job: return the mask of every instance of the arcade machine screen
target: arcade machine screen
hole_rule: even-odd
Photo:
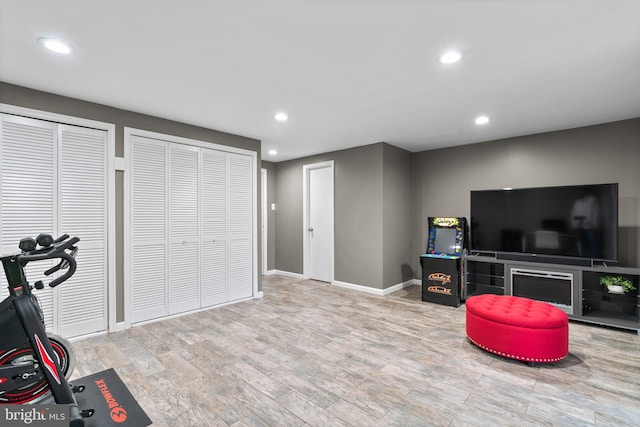
[[[456,243],[458,231],[456,228],[435,228],[435,235],[434,250],[436,253],[449,254],[456,254]]]

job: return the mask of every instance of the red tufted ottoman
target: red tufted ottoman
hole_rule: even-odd
[[[521,297],[487,294],[470,297],[466,302],[466,329],[469,340],[480,348],[496,354],[502,356],[532,363],[543,362],[554,362],[564,359],[568,354],[568,316],[564,311],[550,304]]]

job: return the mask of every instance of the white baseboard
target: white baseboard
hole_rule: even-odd
[[[263,298],[264,294],[263,291],[259,291],[254,295],[254,299]]]
[[[415,281],[417,279],[412,279],[407,281],[394,285],[388,288],[382,289],[378,289],[346,282],[337,281],[333,281],[332,284],[334,286],[371,294],[382,296],[387,295],[391,293],[416,284]]]
[[[304,279],[304,276],[301,274],[278,270],[270,270],[266,273],[269,275],[280,275],[288,277],[290,277],[298,279]]]
[[[361,292],[383,296],[383,290],[355,284],[351,284],[351,283],[334,280],[331,285],[334,286],[344,288]]]
[[[410,286],[412,286],[416,283],[414,283],[415,279],[411,279],[411,280],[406,281],[384,289],[383,291],[383,295],[387,295]]]
[[[378,289],[356,284],[334,280],[331,284],[334,286],[357,291],[377,295],[384,296],[410,286],[417,285],[422,285],[422,280],[413,278],[409,280],[384,289]],[[278,270],[268,270],[266,275],[279,275],[299,279],[306,279],[302,274]]]

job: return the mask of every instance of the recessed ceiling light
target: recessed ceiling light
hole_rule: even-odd
[[[282,112],[277,112],[274,117],[276,121],[284,122],[288,120],[288,116],[286,113]]]
[[[440,62],[444,64],[449,64],[457,62],[462,58],[462,54],[460,51],[456,50],[450,50],[443,54],[440,58]]]
[[[71,54],[72,50],[71,46],[64,42],[60,40],[47,37],[41,37],[37,39],[39,43],[48,49],[54,52],[62,54]]]
[[[272,149],[268,151],[268,154],[271,155],[277,155],[278,152],[276,151],[278,150]]]
[[[475,119],[475,123],[478,125],[484,125],[488,123],[489,123],[490,120],[488,116],[481,115],[483,116],[479,116]]]

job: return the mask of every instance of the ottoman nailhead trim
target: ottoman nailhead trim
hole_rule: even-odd
[[[494,350],[483,345],[478,343],[469,337],[467,337],[471,342],[477,346],[482,349],[490,352],[497,355],[513,359],[525,361],[530,362],[538,362],[543,363],[556,362],[562,360],[567,357],[568,353],[561,357],[557,358],[534,358],[526,357],[522,356],[512,355]]]

